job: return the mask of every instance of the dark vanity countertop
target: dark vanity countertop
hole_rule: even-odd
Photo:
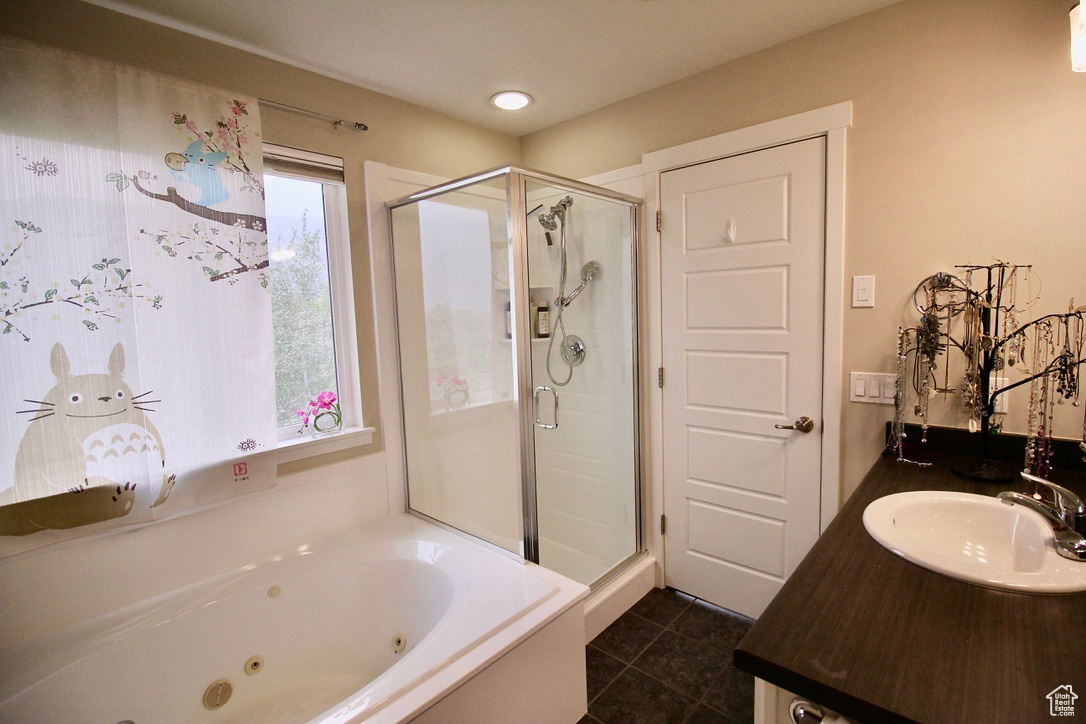
[[[992,495],[1002,490],[1024,489],[1016,483],[978,483],[955,475],[951,470],[952,458],[936,457],[933,466],[924,468],[883,457],[879,460],[734,653],[735,663],[745,671],[859,722],[907,721],[930,722],[1028,722],[1049,720],[1048,693],[1069,684],[1077,695],[1076,716],[1086,716],[1086,593],[1067,595],[1029,595],[988,589],[948,578],[907,562],[884,549],[868,535],[861,520],[869,502],[891,493],[915,490],[951,490]],[[1055,472],[1051,480],[1086,493],[1086,474]]]

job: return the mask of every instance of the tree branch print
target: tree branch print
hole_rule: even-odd
[[[197,204],[181,196],[174,187],[168,187],[165,194],[156,193],[146,189],[138,182],[141,177],[146,179],[152,177],[146,171],[130,177],[120,173],[112,173],[106,176],[106,180],[117,185],[118,190],[124,190],[130,182],[140,193],[151,198],[168,202],[187,212],[205,219],[228,226],[242,228],[262,232],[266,231],[266,219],[260,216],[221,211]]]
[[[17,220],[13,222],[21,231],[21,240],[16,243],[14,247],[10,248],[6,247],[0,255],[0,268],[8,265],[30,237],[31,233],[41,233],[41,229],[29,221],[21,221]]]
[[[117,319],[119,309],[129,299],[145,301],[155,309],[162,309],[163,298],[147,290],[146,286],[133,280],[131,269],[124,266],[120,257],[103,258],[86,272],[70,278],[67,285],[55,284],[40,294],[34,291],[35,284],[26,276],[16,276],[15,265],[8,265],[32,234],[41,233],[41,229],[30,222],[15,221],[16,225],[22,232],[22,238],[15,247],[0,256],[0,336],[14,334],[28,343],[31,338],[26,326],[20,321],[26,311],[48,305],[79,307],[88,317],[81,321],[87,331],[96,331],[100,328],[98,322],[104,319]]]
[[[202,263],[202,270],[212,282],[226,279],[234,284],[234,277],[244,273],[266,269],[269,265],[266,236],[262,235],[260,241],[246,240],[241,228],[225,233],[217,227],[198,223],[193,225],[189,234],[171,234],[165,231],[153,232],[141,229],[139,233],[159,246],[161,250],[171,257],[182,256],[187,259]],[[267,288],[268,280],[266,273],[261,272],[261,286]],[[223,269],[216,263],[227,261],[233,264],[233,268]]]

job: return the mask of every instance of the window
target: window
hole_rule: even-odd
[[[431,405],[434,411],[491,403],[494,374],[491,357],[495,325],[492,292],[492,250],[488,210],[424,200],[418,204],[420,238],[424,240],[421,250],[422,274]],[[498,246],[503,272],[507,265],[507,246],[503,239]]]
[[[265,193],[272,299],[276,387],[276,419],[281,449],[310,441],[308,436],[297,434],[302,424],[297,412],[322,391],[335,391],[342,411],[344,431],[361,429],[361,421],[346,210],[346,199],[341,159],[264,143],[265,165]],[[292,451],[287,460],[329,451],[324,445],[320,450]],[[361,442],[347,433],[335,449]]]

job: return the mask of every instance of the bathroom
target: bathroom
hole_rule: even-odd
[[[1036,265],[1053,310],[1080,293],[1084,235],[1079,230],[1086,147],[1084,77],[1068,69],[1066,2],[945,3],[905,0],[526,135],[491,130],[277,61],[95,5],[70,0],[20,1],[5,5],[0,33],[311,109],[367,123],[371,130],[359,134],[276,109],[262,110],[265,141],[343,158],[347,196],[362,418],[373,440],[306,460],[278,463],[275,489],[128,533],[75,540],[0,562],[4,611],[36,611],[31,624],[39,633],[70,624],[78,616],[56,599],[43,606],[52,579],[63,578],[79,593],[79,616],[105,615],[136,594],[169,590],[217,571],[246,565],[269,550],[284,549],[405,510],[403,459],[399,452],[398,394],[385,379],[396,362],[389,309],[384,306],[369,247],[376,222],[367,205],[366,161],[450,180],[512,163],[606,186],[650,200],[637,170],[646,154],[851,101],[844,174],[848,183],[839,204],[845,241],[841,249],[838,389],[846,385],[848,371],[892,372],[896,328],[906,322],[901,303],[924,276],[956,264],[1004,259]],[[890,407],[849,403],[837,390],[841,404],[825,413],[827,426],[835,426],[832,472],[822,480],[832,509],[848,500],[883,449]],[[654,390],[658,357],[643,365],[641,546],[660,562],[666,556],[658,518],[666,509],[659,452],[659,403]],[[852,309],[844,281],[860,274],[878,278],[876,307]],[[111,575],[118,560],[147,573],[124,586]],[[659,327],[646,322],[640,332],[646,349],[658,343]],[[657,290],[646,278],[642,302],[652,318]],[[28,621],[6,615],[0,640]],[[650,571],[650,586],[665,582],[659,568]],[[1079,433],[1069,425],[1058,434],[1073,439]]]

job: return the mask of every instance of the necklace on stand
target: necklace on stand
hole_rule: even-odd
[[[966,370],[963,385],[963,402],[968,418],[968,427],[971,433],[978,431],[983,411],[983,402],[981,398],[982,350],[983,327],[981,305],[983,301],[979,295],[972,294],[970,300],[966,305],[964,316],[965,325],[962,348],[966,357]]]
[[[1051,375],[1040,375],[1030,383],[1029,423],[1026,465],[1034,474],[1042,477],[1049,472],[1052,456],[1051,444],[1052,420],[1054,413],[1054,399]],[[1054,342],[1052,326],[1048,320],[1037,323],[1032,363],[1034,371],[1047,369],[1054,351]]]
[[[1040,475],[1049,475],[1053,467],[1056,407],[1071,399],[1073,407],[1079,407],[1082,383],[1080,375],[1086,341],[1086,307],[1074,308],[1073,299],[1067,313],[1048,314],[1030,319],[1040,295],[1040,279],[1035,280],[1031,265],[1016,265],[997,260],[994,264],[956,266],[961,277],[939,271],[919,282],[913,293],[913,304],[921,318],[913,328],[899,328],[895,409],[891,443],[899,461],[904,461],[903,443],[905,417],[914,414],[921,428],[921,443],[927,442],[931,399],[952,392],[949,355],[940,374],[938,357],[953,346],[965,357],[960,399],[971,432],[977,433],[975,461],[954,467],[955,472],[973,479],[991,482],[1015,479],[1016,472],[991,458],[991,436],[1006,429],[1005,395],[1014,388],[1029,385],[1029,404],[1026,420],[1025,467]],[[1086,414],[1084,410],[1080,448],[1086,457]],[[911,405],[906,385],[910,377],[917,399]],[[1011,371],[1021,379],[1008,380]],[[961,316],[960,329],[954,318]]]

